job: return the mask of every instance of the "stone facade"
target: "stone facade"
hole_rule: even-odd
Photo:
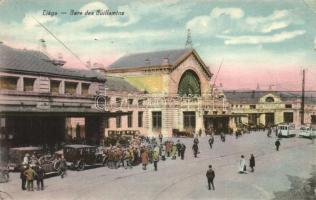
[[[227,90],[225,93],[231,105],[232,114],[233,113],[244,115],[241,118],[241,123],[246,124],[251,124],[268,126],[283,123],[293,123],[298,128],[301,124],[301,101],[300,92],[296,92],[258,91],[244,92],[246,91],[231,91],[227,92]],[[312,120],[316,117],[316,98],[315,93],[309,92],[307,97],[306,97],[304,121],[305,124],[312,124],[316,122]],[[235,96],[239,96],[237,100],[232,93],[236,93]],[[249,95],[245,94],[247,93],[252,93]],[[240,98],[242,96],[245,98]]]
[[[144,67],[129,69],[108,69],[106,72],[107,75],[122,77],[132,85],[145,92],[142,96],[145,100],[143,106],[139,106],[135,108],[133,113],[137,113],[140,109],[144,113],[143,117],[143,129],[138,129],[143,135],[156,136],[160,133],[167,136],[171,136],[173,129],[177,129],[181,131],[187,131],[196,133],[200,130],[205,131],[204,120],[205,113],[213,113],[214,110],[220,114],[229,112],[228,109],[227,103],[217,96],[218,91],[211,91],[210,81],[211,79],[211,74],[208,70],[195,51],[192,52],[180,58],[182,59],[175,65],[167,65],[155,66],[155,68],[144,68]],[[179,87],[179,83],[183,75],[186,71],[192,71],[198,78],[201,95],[199,96],[188,96],[184,97],[179,95],[178,91]],[[185,127],[184,120],[184,114],[190,112],[194,117],[194,128]],[[161,126],[158,130],[154,128],[153,116],[154,112],[161,112]],[[109,130],[115,128],[115,118],[110,122],[110,126]],[[129,128],[125,126],[120,129],[132,130],[136,128]],[[125,117],[122,121],[126,121]]]

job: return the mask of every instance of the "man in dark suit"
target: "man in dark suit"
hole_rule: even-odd
[[[213,183],[215,177],[215,173],[213,169],[212,170],[212,165],[209,165],[209,169],[207,171],[206,175],[208,183],[208,187],[210,191],[211,189],[211,184],[213,188],[213,190],[215,190],[214,183],[214,181]]]

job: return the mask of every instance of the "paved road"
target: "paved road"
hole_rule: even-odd
[[[299,138],[282,139],[280,151],[276,152],[274,146],[275,138],[267,138],[263,132],[256,132],[258,133],[247,134],[236,140],[233,136],[226,136],[226,142],[222,143],[217,137],[215,140],[214,148],[210,151],[207,141],[208,137],[200,138],[200,148],[201,152],[198,158],[193,158],[191,149],[192,139],[179,139],[187,144],[186,156],[185,160],[174,160],[160,161],[158,165],[158,172],[153,171],[153,165],[149,166],[147,171],[143,171],[140,166],[135,167],[127,170],[123,169],[109,169],[105,167],[87,170],[81,172],[73,171],[69,171],[68,176],[63,180],[59,177],[53,177],[45,180],[46,187],[44,191],[27,192],[20,190],[20,182],[18,174],[12,174],[12,179],[9,183],[0,185],[1,190],[9,193],[15,199],[78,199],[82,200],[91,199],[143,199],[149,200],[177,199],[271,199],[274,197],[273,192],[287,190],[291,187],[287,175],[293,175],[306,178],[309,177],[312,165],[316,163],[316,144],[312,145],[310,140]],[[237,173],[240,155],[245,155],[248,162],[250,153],[254,154],[256,158],[256,168],[254,173],[242,174]],[[216,172],[215,185],[216,191],[211,191],[207,190],[205,173],[209,164],[212,164]]]

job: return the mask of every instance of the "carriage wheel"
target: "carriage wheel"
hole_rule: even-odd
[[[53,167],[56,171],[60,171],[60,168],[61,162],[57,160],[57,161],[54,162]]]
[[[85,169],[85,163],[81,161],[80,161],[78,165],[78,170],[81,171]]]

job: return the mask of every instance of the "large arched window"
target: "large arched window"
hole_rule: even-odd
[[[178,93],[180,96],[189,95],[196,95],[200,96],[201,95],[200,82],[200,81],[197,75],[194,71],[190,70],[188,70],[184,72],[180,80],[178,87]]]
[[[274,98],[272,97],[268,97],[264,100],[269,103],[270,103],[274,102]]]

